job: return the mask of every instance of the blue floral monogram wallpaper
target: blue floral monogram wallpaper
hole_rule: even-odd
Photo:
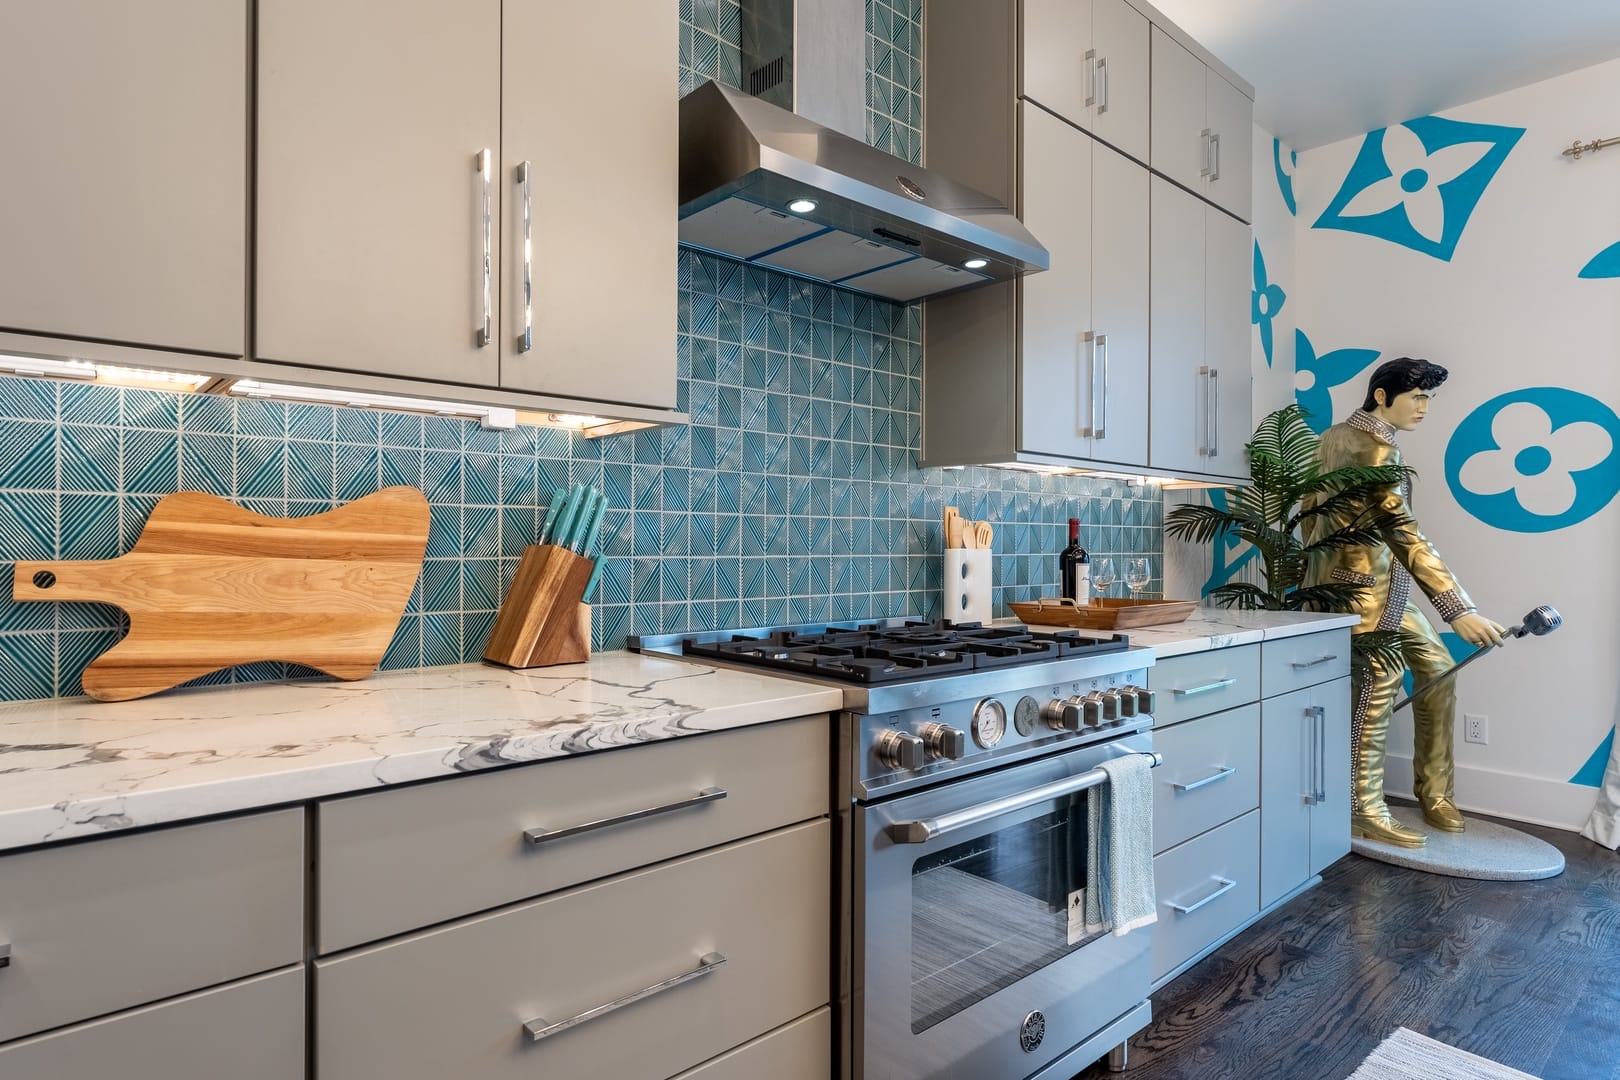
[[[0,378],[0,560],[113,558],[132,547],[157,500],[177,490],[205,490],[275,517],[314,514],[393,483],[418,485],[431,501],[432,525],[424,569],[383,667],[463,663],[479,658],[521,551],[533,541],[552,495],[575,482],[598,486],[608,497],[606,563],[594,605],[595,647],[618,648],[627,634],[840,619],[939,615],[941,512],[947,503],[996,525],[996,605],[1053,591],[1068,516],[1083,518],[1082,541],[1096,553],[1152,555],[1157,578],[1162,551],[1162,498],[1157,487],[989,470],[920,470],[914,464],[919,427],[922,307],[895,306],[717,257],[685,251],[670,254],[679,289],[679,324],[673,336],[681,407],[691,424],[593,441],[547,428],[486,432],[475,421],[18,378]],[[77,695],[82,667],[122,636],[125,618],[116,608],[73,603],[0,603],[0,699]],[[921,158],[920,0],[868,0],[868,141],[913,161]],[[739,13],[735,0],[683,0],[678,90],[710,78],[740,82]],[[209,676],[209,683],[258,681],[292,675],[285,664],[259,664]]]

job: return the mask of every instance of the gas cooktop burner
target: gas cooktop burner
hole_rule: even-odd
[[[1107,639],[1087,638],[1073,631],[1036,632],[1023,627],[985,627],[978,623],[912,622],[894,626],[868,625],[808,633],[787,629],[774,630],[763,636],[737,635],[721,641],[682,640],[682,653],[851,682],[869,684],[923,678],[1125,650],[1130,645],[1127,636],[1116,634]]]

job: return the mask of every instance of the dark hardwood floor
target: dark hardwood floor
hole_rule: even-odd
[[[1514,822],[1501,823],[1547,840],[1565,854],[1567,869],[1561,877],[1531,882],[1492,882],[1431,875],[1348,855],[1325,872],[1323,882],[1227,944],[1153,997],[1154,1022],[1130,1042],[1128,1080],[1342,1080],[1398,1025],[1547,1080],[1620,1080],[1620,856],[1573,833]],[[1097,1080],[1114,1075],[1099,1061],[1076,1080]]]

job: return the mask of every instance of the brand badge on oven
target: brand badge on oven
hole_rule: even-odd
[[[1046,1029],[1046,1024],[1044,1014],[1038,1010],[1031,1012],[1024,1018],[1020,1033],[1020,1042],[1022,1049],[1026,1052],[1032,1052],[1038,1048],[1043,1041]]]

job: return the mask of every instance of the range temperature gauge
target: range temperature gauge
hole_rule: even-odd
[[[974,740],[980,747],[988,749],[997,745],[1005,737],[1007,722],[1006,709],[998,699],[988,698],[978,703],[973,712],[971,728]]]

